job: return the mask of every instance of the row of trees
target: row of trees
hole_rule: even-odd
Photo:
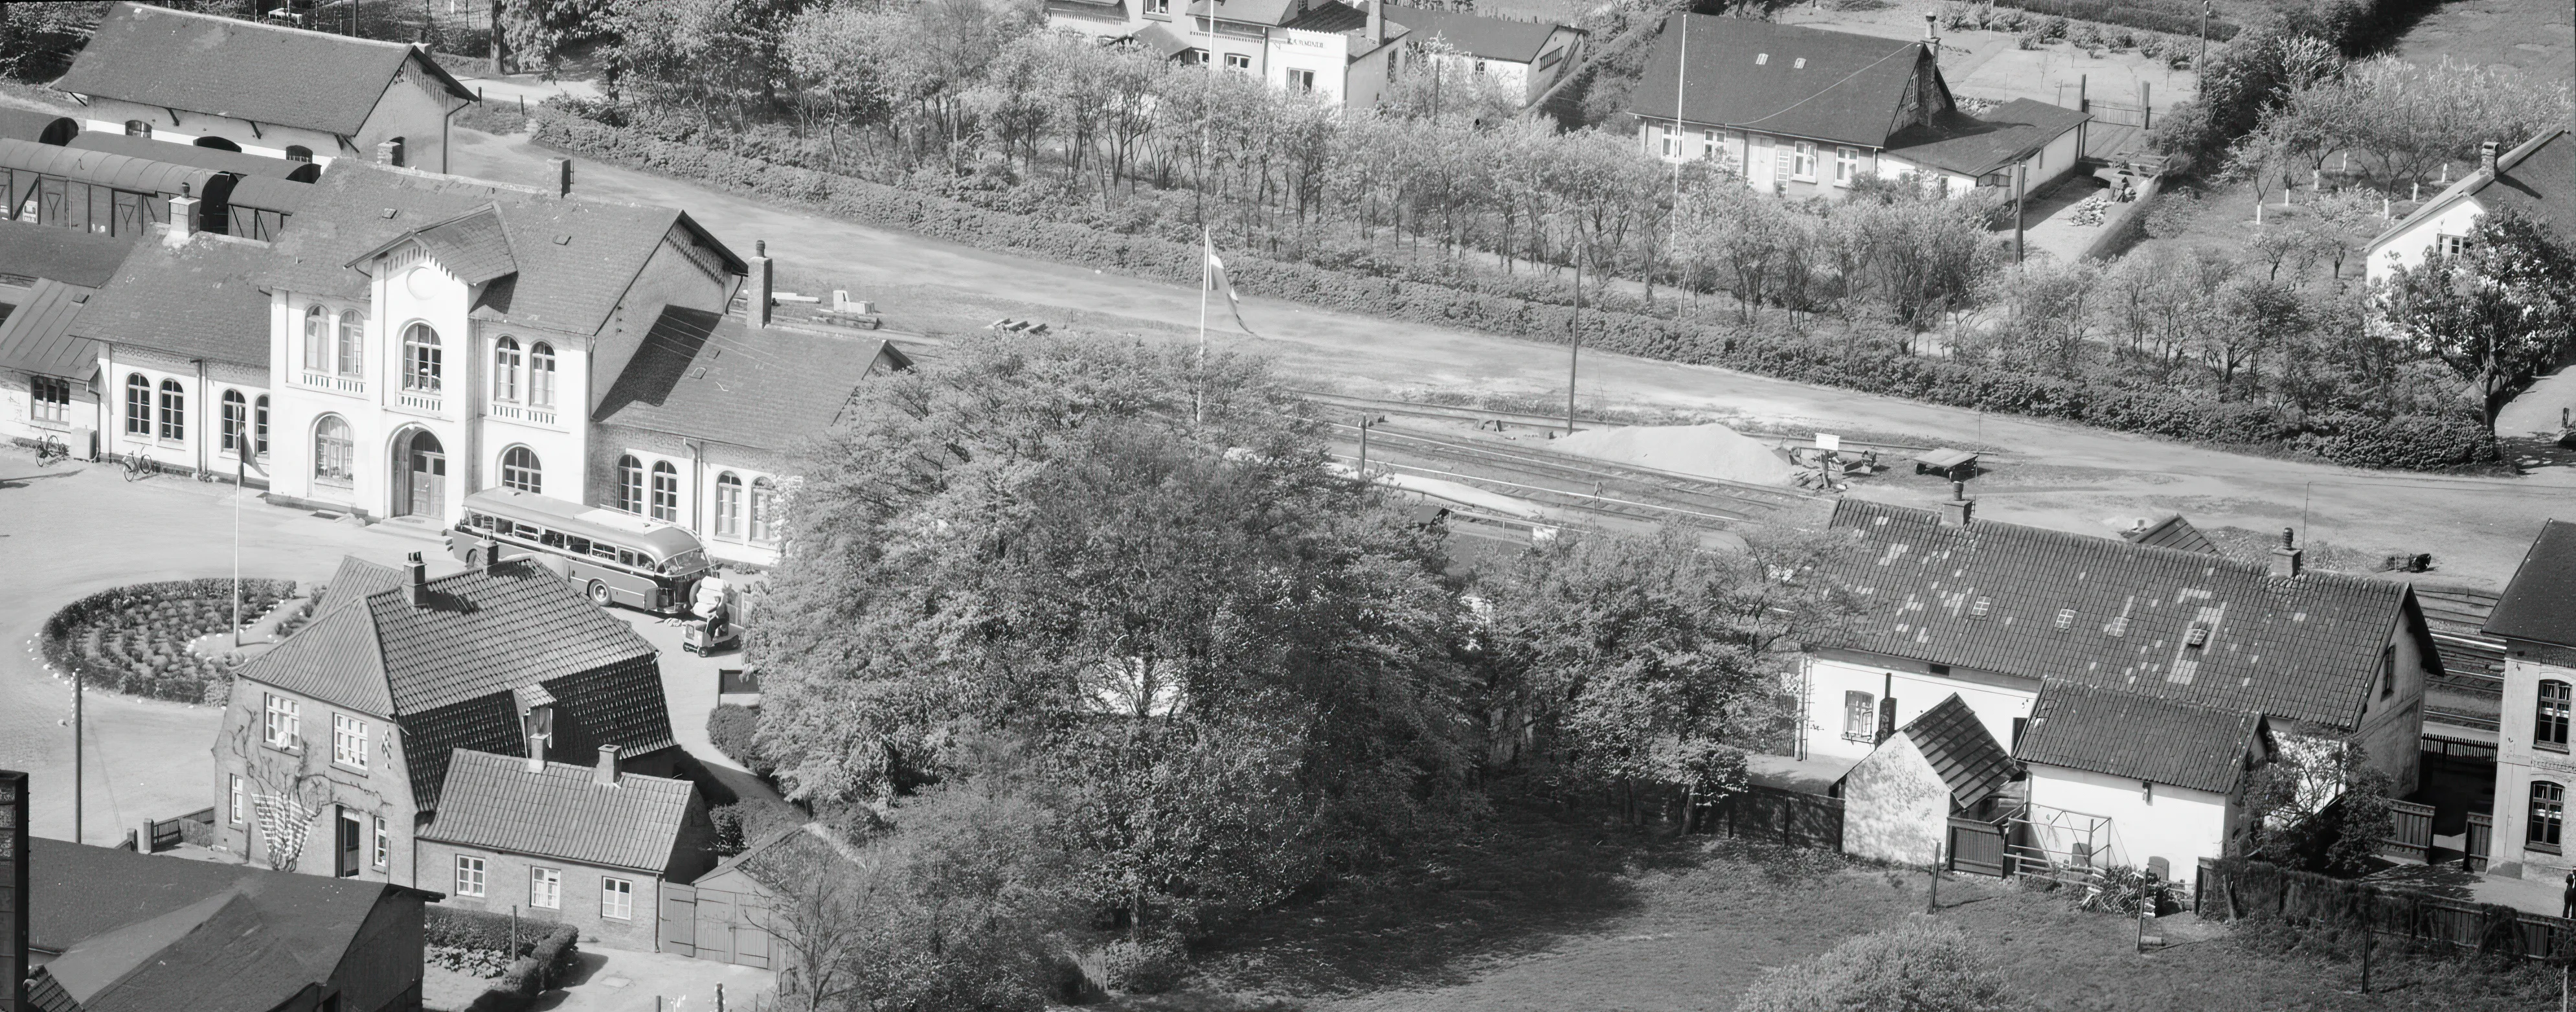
[[[2385,55],[2346,63],[2317,40],[2303,40],[2300,59],[2288,60],[2282,95],[2262,112],[2254,128],[2228,148],[2225,171],[2254,185],[2259,196],[2312,181],[2340,153],[2362,162],[2361,179],[2385,190],[2410,193],[2413,184],[2431,179],[2442,166],[2477,159],[2482,142],[2506,148],[2568,122],[2572,111],[2568,81],[2536,83],[2520,73],[2443,61],[2431,67]]]
[[[1781,642],[1838,619],[1843,603],[1800,579],[1833,544],[1812,536],[1761,536],[1743,552],[1705,552],[1689,539],[1566,538],[1472,588],[1449,576],[1441,538],[1330,466],[1318,434],[1257,364],[1077,338],[1011,338],[975,346],[874,385],[818,452],[792,507],[799,549],[778,572],[753,648],[772,685],[757,739],[794,797],[821,805],[877,805],[891,824],[864,844],[864,873],[836,884],[872,940],[798,973],[809,995],[833,990],[862,1007],[1033,1005],[1061,948],[1164,954],[1335,875],[1390,857],[1478,812],[1480,762],[1500,755],[1571,796],[1610,799],[1639,821],[1686,812],[1741,785],[1744,753],[1782,730]]]

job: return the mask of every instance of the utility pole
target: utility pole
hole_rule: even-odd
[[[2204,0],[2201,10],[2200,19],[2198,53],[2192,68],[2195,75],[2195,91],[2197,95],[2205,92],[2207,46],[2208,38],[2208,24],[2212,11],[2214,0]]]
[[[84,753],[84,703],[85,685],[82,665],[72,664],[75,681],[75,713],[73,724],[75,735],[74,844],[83,843],[84,796],[85,788]]]
[[[2015,163],[2015,185],[2014,204],[2015,212],[2014,235],[2014,247],[2017,264],[2023,262],[2026,256],[2025,216],[2027,173],[2027,161]]]
[[[233,555],[232,620],[234,645],[237,650],[242,646],[242,600],[240,570],[240,494],[246,487],[246,466],[241,458],[249,456],[249,432],[237,432],[235,438],[237,459],[236,492],[234,496],[233,523]]]
[[[1579,366],[1580,331],[1580,313],[1582,306],[1582,272],[1588,248],[1582,237],[1582,232],[1579,223],[1575,231],[1577,248],[1576,254],[1573,312],[1570,321],[1569,380],[1566,433],[1570,436],[1575,432],[1576,416],[1576,385]]]

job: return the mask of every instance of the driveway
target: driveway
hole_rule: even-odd
[[[232,487],[164,476],[126,484],[115,467],[84,464],[39,467],[27,450],[0,447],[0,633],[13,648],[0,652],[0,767],[32,773],[33,832],[51,838],[72,838],[72,685],[45,669],[37,640],[43,622],[59,607],[87,593],[131,583],[232,574],[237,515],[242,575],[294,579],[304,588],[328,579],[344,554],[392,565],[416,550],[430,557],[433,575],[460,568],[440,554],[439,542],[403,525],[331,521],[236,494]],[[85,840],[111,844],[145,818],[170,818],[214,803],[212,753],[221,713],[219,708],[86,692]],[[620,610],[661,651],[674,733],[686,749],[712,766],[732,766],[705,739],[706,714],[714,705],[716,668],[737,665],[736,655],[704,660],[680,652],[677,629],[644,614]]]

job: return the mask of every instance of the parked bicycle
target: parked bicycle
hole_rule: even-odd
[[[37,444],[36,451],[40,466],[47,466],[69,459],[69,449],[58,437],[48,434]]]
[[[123,466],[123,478],[130,483],[157,473],[157,466],[147,454],[132,454],[125,458]]]

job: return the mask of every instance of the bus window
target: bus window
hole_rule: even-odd
[[[567,536],[566,541],[566,547],[570,553],[578,555],[587,555],[591,552],[592,543],[589,539],[575,536]]]
[[[510,532],[514,537],[533,542],[539,539],[539,529],[532,525],[521,523],[514,523]]]
[[[637,565],[636,554],[629,550],[620,548],[617,552],[618,560],[622,565],[633,566]]]
[[[591,553],[594,557],[608,561],[617,561],[619,554],[618,550],[612,545],[603,542],[593,542]]]
[[[541,543],[548,547],[555,548],[565,548],[567,540],[567,536],[557,531],[547,530],[542,533]]]

